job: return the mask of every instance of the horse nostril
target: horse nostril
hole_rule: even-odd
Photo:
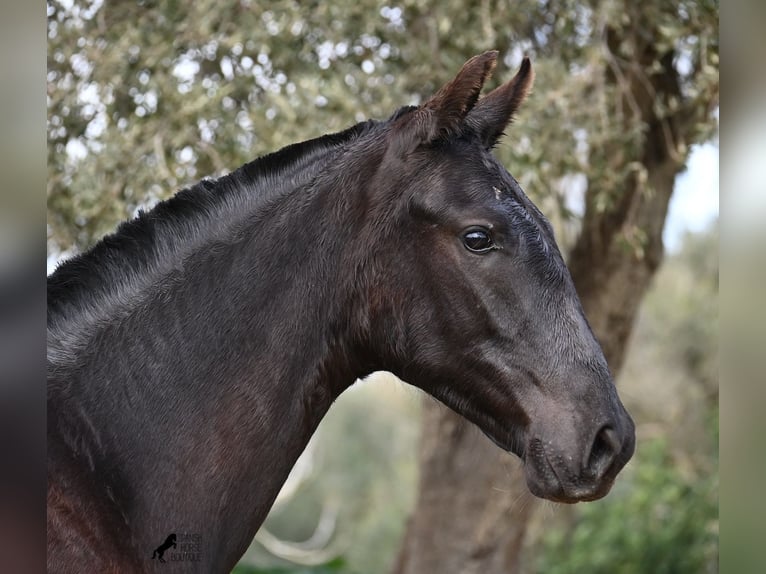
[[[616,431],[609,426],[604,426],[598,432],[593,443],[587,465],[587,469],[594,477],[600,477],[609,467],[617,454],[620,450],[621,445]]]

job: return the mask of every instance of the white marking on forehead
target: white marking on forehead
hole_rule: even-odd
[[[495,196],[498,201],[501,199],[501,195],[502,193],[500,189],[494,186],[493,187],[493,191],[495,192]]]

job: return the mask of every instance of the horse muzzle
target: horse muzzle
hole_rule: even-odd
[[[619,425],[605,424],[600,426],[591,439],[589,447],[585,449],[552,440],[547,440],[537,436],[531,437],[525,449],[524,461],[526,482],[530,491],[538,497],[562,503],[573,503],[600,499],[609,492],[617,475],[633,455],[635,448],[635,425],[626,412]]]

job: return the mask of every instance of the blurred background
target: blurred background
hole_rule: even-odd
[[[47,257],[49,273],[60,259],[88,247],[123,220],[203,177],[221,175],[262,154],[370,118],[386,118],[401,105],[419,103],[454,75],[468,57],[493,47],[501,52],[493,86],[510,78],[524,54],[531,56],[537,77],[534,90],[495,153],[553,223],[594,330],[603,344],[623,400],[637,422],[638,451],[606,499],[572,507],[539,502],[526,492],[516,460],[486,442],[483,435],[416,390],[382,372],[354,385],[333,407],[291,475],[269,517],[235,573],[531,572],[663,573],[718,572],[718,422],[719,322],[718,123],[719,117],[718,2],[708,1],[546,0],[379,3],[368,0],[309,2],[225,0],[112,2],[67,0],[47,3]],[[469,471],[446,480],[440,469],[458,464]],[[448,423],[460,427],[459,442],[439,435]],[[744,219],[751,203],[741,201]]]

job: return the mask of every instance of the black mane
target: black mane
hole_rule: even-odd
[[[232,222],[214,220],[214,215],[244,201],[253,211],[303,182],[300,174],[333,151],[367,133],[381,123],[370,119],[339,132],[289,145],[275,152],[260,157],[217,179],[203,179],[193,186],[181,190],[148,211],[139,211],[136,217],[121,224],[116,231],[104,237],[89,249],[60,264],[48,278],[47,286],[48,324],[52,327],[53,319],[71,312],[83,295],[101,291],[113,292],[123,283],[157,265],[161,254],[167,255],[206,236],[204,230],[217,229]]]

